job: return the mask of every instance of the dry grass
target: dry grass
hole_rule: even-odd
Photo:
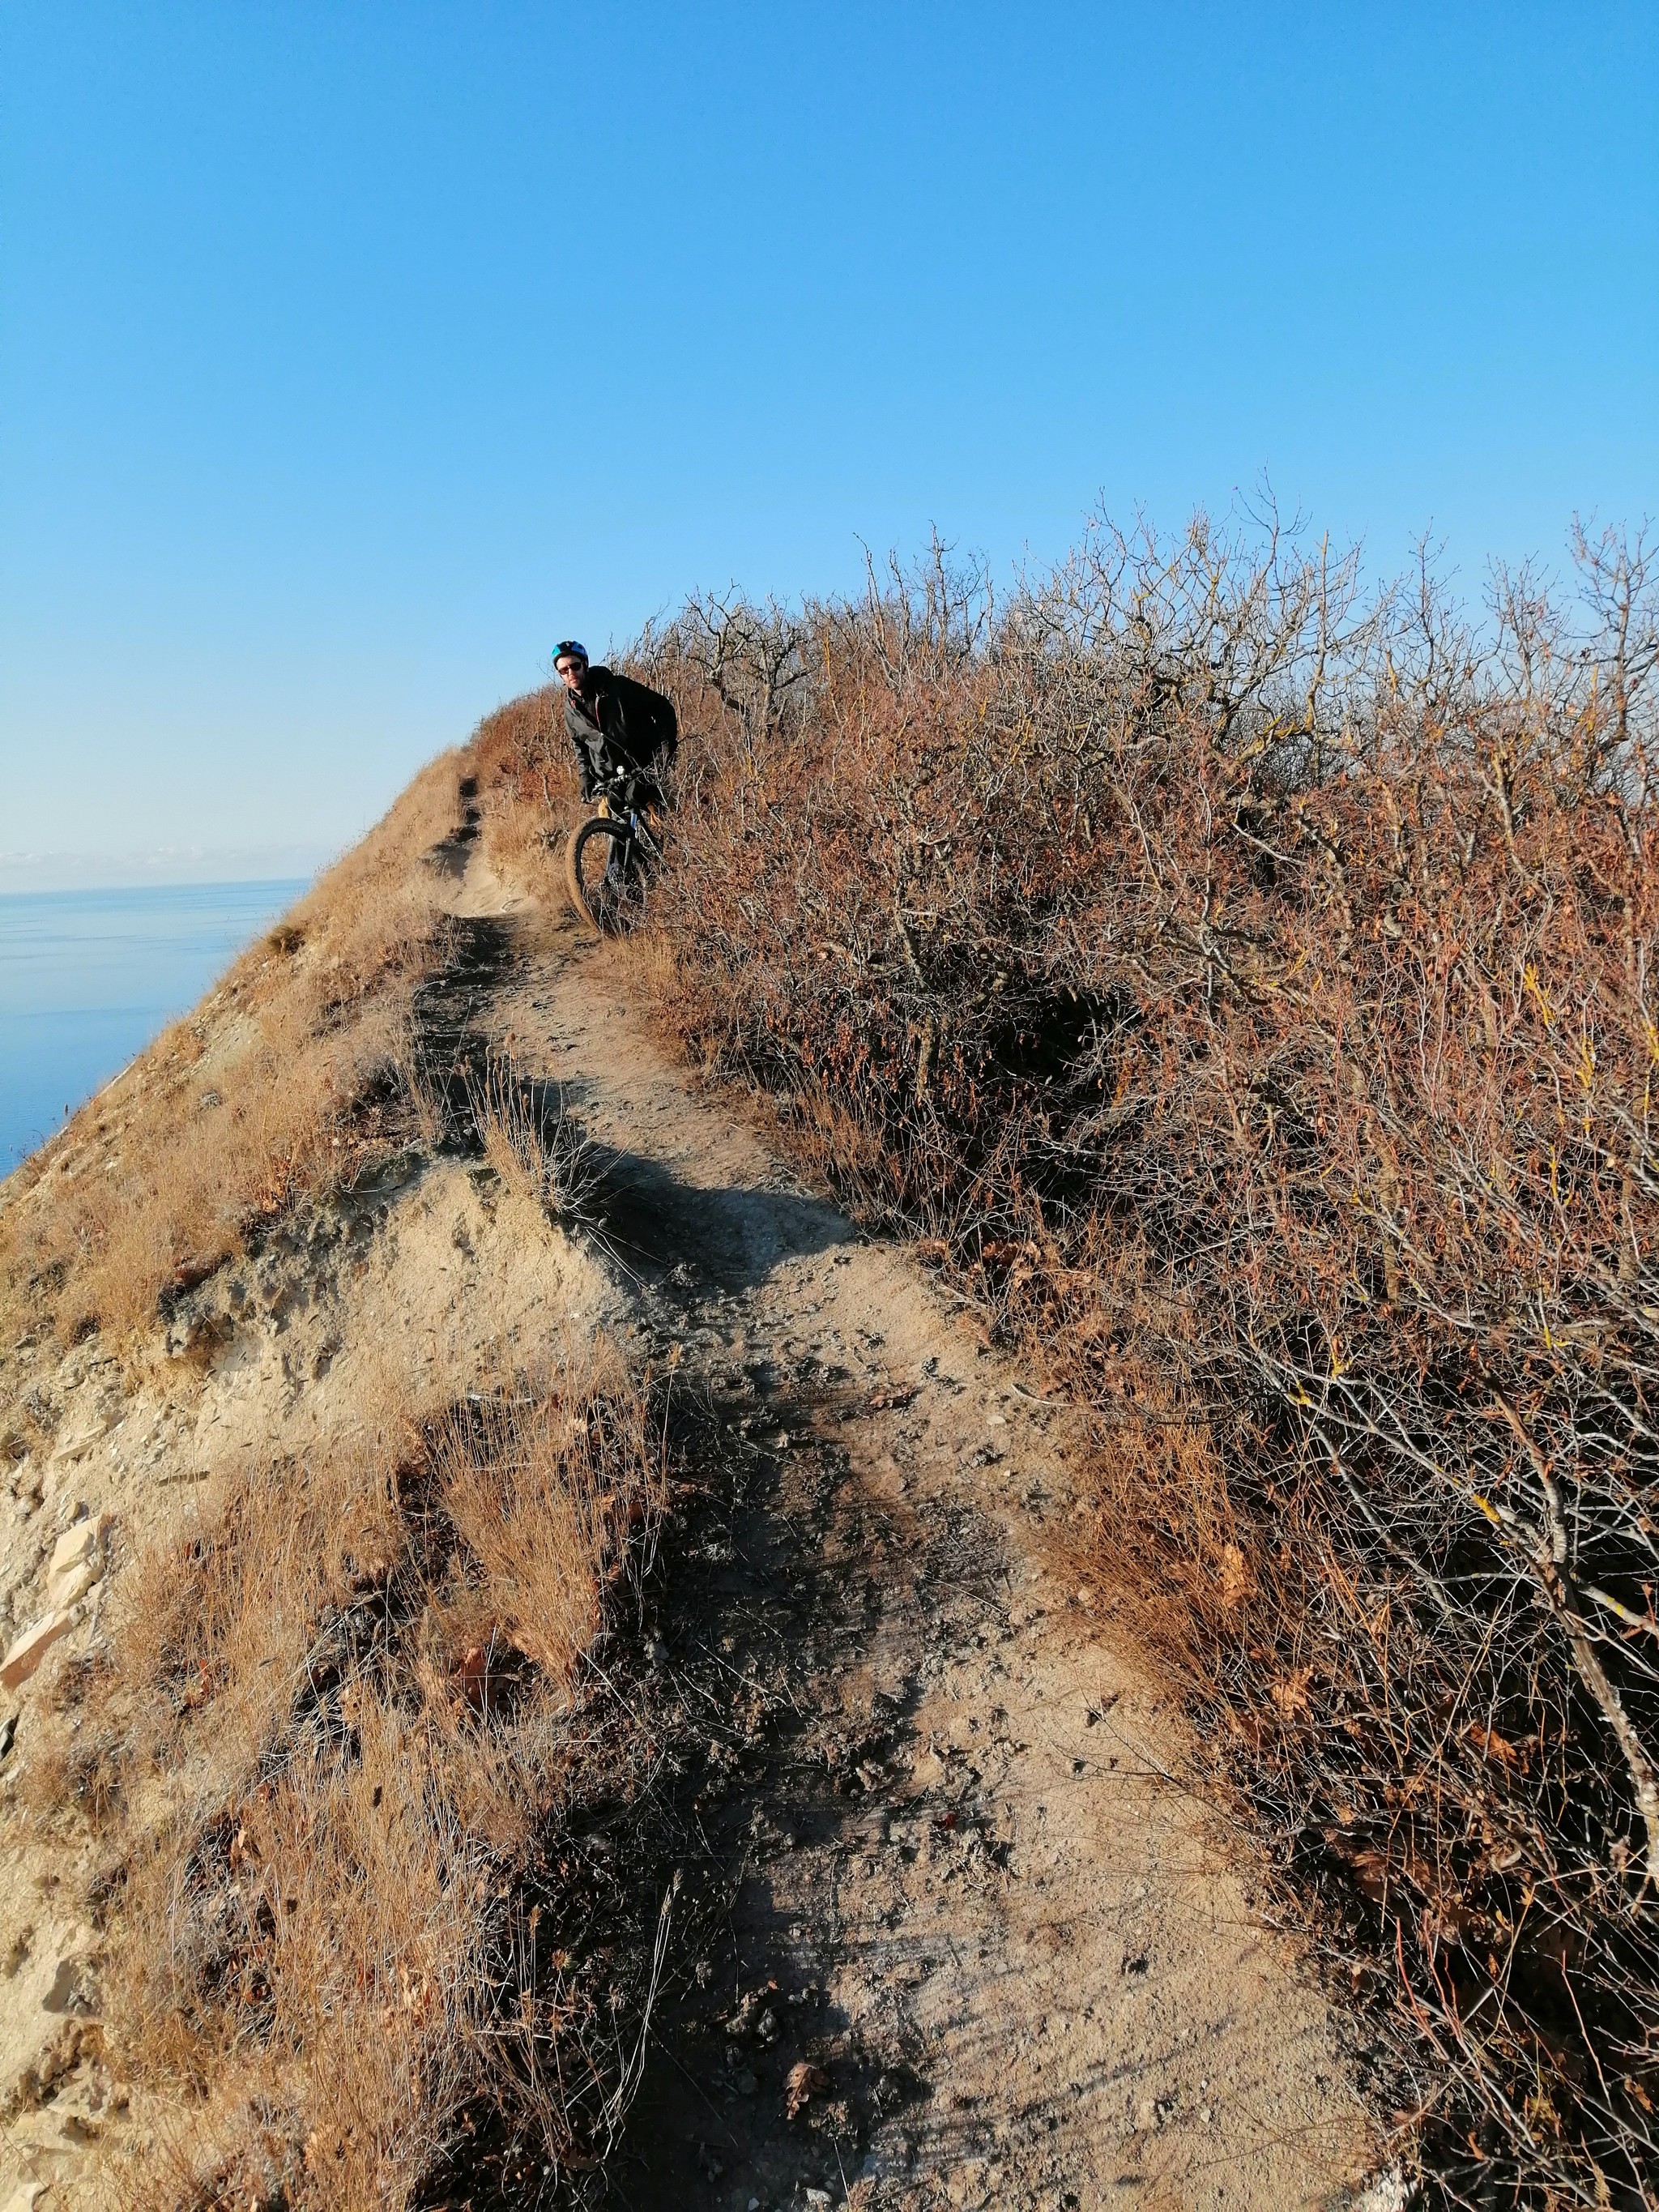
[[[787,1127],[865,1217],[916,1234],[1046,1380],[1091,1411],[1100,1437],[1097,1514],[1079,1540],[1189,1700],[1216,1766],[1393,2039],[1402,2124],[1458,2202],[1650,2204],[1659,2145],[1659,1629],[1655,1626],[1659,1174],[1651,1147],[1659,891],[1654,682],[1659,649],[1648,552],[1613,538],[1577,544],[1583,597],[1559,605],[1527,574],[1496,575],[1485,629],[1473,629],[1425,574],[1363,600],[1353,562],[1304,551],[1270,520],[1259,536],[1197,525],[1174,544],[1099,529],[1066,567],[1000,609],[944,559],[800,615],[708,599],[640,644],[637,668],[674,696],[683,734],[678,826],[640,970],[694,1060],[771,1093]],[[530,708],[489,725],[496,785],[531,797]]]
[[[608,1484],[611,1471],[602,1430],[608,1415],[594,1400],[575,1406],[546,1401],[524,1407],[486,1402],[473,1417],[451,1416],[436,1441],[434,1459],[445,1510],[477,1568],[478,1583],[470,1607],[553,1681],[568,1681],[598,1630],[603,1593],[624,1565],[630,1511],[646,1508],[643,1496],[625,1502]]]
[[[368,1419],[356,1447],[246,1476],[185,1537],[142,1559],[124,1588],[104,1669],[69,1674],[58,1759],[34,1761],[36,1817],[61,1821],[70,1803],[100,1830],[112,1920],[106,2002],[111,2044],[137,2085],[159,2147],[134,2159],[122,2186],[131,2205],[274,2201],[362,2210],[403,2204],[483,2107],[537,2135],[536,2161],[582,2158],[594,2112],[546,2094],[548,2075],[605,2089],[605,2065],[584,2051],[581,1990],[547,1996],[512,1938],[510,1900],[568,1790],[580,1755],[583,1664],[630,1572],[647,1558],[665,1502],[661,1421],[618,1355],[603,1346],[578,1347],[540,1379],[421,1417],[415,1406]]]
[[[541,1210],[551,1219],[568,1225],[584,1218],[598,1186],[600,1172],[584,1135],[552,1085],[533,1084],[519,1076],[509,1061],[492,1054],[481,1076],[469,1076],[467,1091],[474,1127],[488,1162],[507,1192]]]
[[[258,1228],[363,1165],[400,1133],[410,1113],[405,1071],[410,995],[442,950],[439,878],[420,861],[455,826],[457,765],[453,755],[431,764],[375,830],[318,884],[270,937],[240,957],[193,1015],[173,1026],[8,1182],[0,1195],[0,1305],[20,1324],[45,1313],[66,1342],[95,1326],[116,1336],[150,1325],[166,1293],[200,1280]]]

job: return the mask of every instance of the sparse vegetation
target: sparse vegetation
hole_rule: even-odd
[[[526,1882],[550,1894],[547,1853],[561,1806],[583,1786],[580,1666],[623,1577],[647,1555],[664,1502],[663,1432],[638,1380],[602,1345],[499,1395],[423,1413],[407,1388],[368,1409],[360,1445],[251,1474],[181,1536],[143,1557],[129,1580],[107,1665],[64,1679],[59,1756],[36,1761],[33,1796],[44,1820],[76,1806],[102,1829],[112,1924],[109,2024],[160,2147],[135,2155],[124,2191],[133,2204],[286,2200],[350,2208],[401,2204],[452,2144],[462,2112],[483,2106],[533,2142],[534,2166],[583,2159],[618,2089],[608,2046],[586,2047],[602,1992],[538,1958],[514,1918]]]
[[[611,1985],[603,1959],[555,1953],[562,1817],[591,1787],[588,1653],[653,1554],[665,1492],[661,1406],[608,1343],[574,1341],[531,1363],[492,1358],[466,1397],[442,1396],[413,1348],[389,1343],[356,1374],[350,1418],[306,1450],[256,1461],[212,1486],[199,1511],[138,1543],[98,1638],[43,1676],[21,1794],[36,1835],[95,1851],[88,1907],[104,1931],[103,2038],[143,2118],[113,2179],[130,2206],[290,2202],[348,2209],[402,2205],[467,2134],[493,2130],[499,2160],[556,2177],[610,2142],[637,2076],[617,2041],[641,1992]],[[459,872],[463,763],[450,755],[428,769],[374,834],[11,1182],[0,1219],[9,1322],[155,1360],[151,1334],[224,1261],[307,1209],[325,1209],[396,1149],[477,1144],[507,1193],[570,1219],[590,1182],[574,1128],[502,1058],[474,1071],[467,1043],[420,1019],[417,992],[452,957],[442,878]],[[177,1370],[187,1398],[216,1353],[212,1340]],[[54,1425],[46,1411],[17,1441],[46,1456]]]
[[[638,969],[694,1060],[757,1090],[865,1218],[901,1229],[967,1287],[1040,1379],[1091,1410],[1099,1438],[1094,1521],[1075,1533],[1081,1573],[1114,1591],[1187,1696],[1216,1768],[1329,1937],[1333,1966],[1391,2033],[1399,2125],[1459,2203],[1649,2204],[1659,2157],[1659,1549],[1656,1544],[1656,607],[1646,542],[1578,538],[1579,598],[1559,600],[1530,572],[1495,574],[1484,624],[1470,626],[1429,574],[1365,600],[1356,567],[1267,519],[1259,533],[1195,525],[1176,544],[1100,527],[1062,569],[1002,605],[939,552],[919,576],[873,576],[860,602],[785,611],[708,599],[638,643],[635,667],[674,696],[684,738],[676,842]],[[480,733],[496,789],[530,798],[541,775],[539,708],[527,701]]]

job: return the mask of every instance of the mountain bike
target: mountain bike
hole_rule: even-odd
[[[599,934],[611,933],[622,927],[637,905],[647,871],[662,860],[662,849],[637,801],[642,778],[632,773],[619,773],[599,787],[598,812],[580,824],[568,840],[565,859],[566,889],[577,916]]]

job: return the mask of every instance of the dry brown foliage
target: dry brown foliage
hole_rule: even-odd
[[[483,2111],[535,2140],[532,2167],[586,2160],[615,2132],[623,2100],[605,2012],[604,2040],[589,2050],[599,1998],[526,1953],[510,1906],[580,1762],[581,1669],[626,1575],[647,1561],[665,1500],[661,1422],[619,1355],[605,1346],[578,1347],[540,1380],[426,1414],[389,1393],[355,1446],[242,1477],[192,1532],[141,1561],[124,1588],[106,1666],[74,1687],[74,1784],[82,1814],[101,1814],[111,1957],[106,1996],[111,2046],[141,2091],[157,2148],[134,2159],[123,2185],[133,2206],[272,2202],[357,2209],[402,2205]],[[41,1760],[40,1816],[63,1818],[62,1783]]]
[[[561,686],[555,684],[507,703],[481,721],[468,750],[479,781],[487,852],[499,871],[535,892],[554,912],[562,912],[562,829],[566,816],[574,817],[579,793],[574,753],[563,731]]]
[[[1093,1577],[1140,1589],[1139,1630],[1182,1683],[1217,1762],[1394,2036],[1403,2111],[1446,2193],[1468,2203],[1650,2203],[1659,2160],[1659,1559],[1654,1395],[1659,1371],[1655,1151],[1655,607],[1647,544],[1578,537],[1579,599],[1559,603],[1528,573],[1498,574],[1477,630],[1428,574],[1362,600],[1356,562],[1306,548],[1271,516],[1223,532],[1200,520],[1176,543],[1098,527],[1061,571],[1000,607],[945,557],[801,615],[708,599],[639,644],[636,666],[674,696],[684,731],[677,836],[651,909],[663,1012],[699,1060],[763,1089],[864,1215],[903,1228],[966,1283],[1042,1381],[1091,1409],[1101,1435]],[[536,781],[532,710],[494,724],[494,775],[527,798]]]
[[[457,824],[457,759],[447,755],[425,769],[380,825],[317,884],[269,937],[240,957],[194,1013],[169,1030],[8,1182],[0,1195],[0,1304],[31,1320],[44,1308],[66,1341],[94,1325],[117,1335],[152,1323],[167,1293],[200,1280],[259,1227],[363,1167],[402,1133],[411,1110],[404,1068],[410,995],[441,951],[441,881],[422,861]]]

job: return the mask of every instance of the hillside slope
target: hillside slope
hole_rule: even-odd
[[[633,2204],[1335,2205],[1370,2160],[1357,2053],[1202,1809],[1181,1717],[1112,1627],[1117,1593],[1077,1565],[1072,1528],[1091,1442],[895,1244],[872,1242],[667,1060],[635,1001],[629,952],[584,944],[537,891],[532,855],[504,835],[485,853],[465,760],[441,766],[392,818],[379,876],[400,920],[356,994],[306,1000],[302,1023],[339,1062],[352,1022],[380,1026],[301,1133],[252,1112],[283,1073],[262,1054],[301,1027],[289,969],[332,962],[329,890],[191,1024],[185,1099],[164,1045],[6,1188],[1,1209],[16,1322],[0,1352],[14,1506],[0,1562],[9,1650],[0,1901],[0,2192],[68,2203],[517,2202],[556,2188]],[[143,1297],[99,1291],[109,1231],[57,1194],[224,1111],[248,1124],[221,1175],[237,1206],[162,1218],[134,1204],[124,1247],[161,1255]]]

